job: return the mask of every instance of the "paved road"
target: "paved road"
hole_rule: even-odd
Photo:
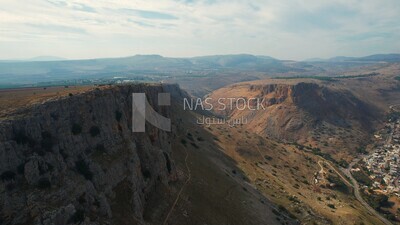
[[[351,173],[351,168],[364,156],[360,156],[360,157],[356,159],[352,162],[349,164],[348,168],[340,168],[343,173],[350,178],[351,183],[338,171],[336,170],[334,166],[331,165],[329,161],[327,161],[321,157],[322,161],[323,162],[329,166],[348,186],[353,187],[354,191],[354,195],[359,202],[372,214],[382,221],[382,223],[386,224],[387,225],[393,225],[392,223],[381,215],[375,210],[363,199],[359,190],[359,185],[357,181],[354,178]],[[318,164],[321,166],[319,160]]]
[[[341,168],[341,169],[345,175],[346,174],[350,179],[353,184],[354,192],[354,194],[358,201],[371,213],[381,220],[384,224],[388,225],[392,225],[392,223],[384,217],[381,215],[368,204],[362,197],[360,193],[359,186],[358,182],[355,180],[351,173],[351,168],[356,164],[364,157],[366,156],[362,155],[357,158],[351,162],[347,168]],[[392,138],[393,134],[393,129],[391,133],[388,137],[385,142],[386,145],[391,143]],[[389,107],[394,111],[393,106]]]
[[[321,161],[328,165],[343,181],[343,183],[344,181],[346,185],[352,187],[353,185],[338,171],[336,169],[330,162],[323,158],[324,157],[319,156],[321,160],[317,163],[321,166],[319,162]]]
[[[342,176],[335,168],[335,167],[330,164],[330,162],[321,157],[320,157],[323,163],[324,162],[332,168],[334,172],[338,174],[347,185],[353,187],[354,191],[354,195],[359,202],[372,214],[376,216],[377,218],[381,220],[381,222],[387,225],[393,225],[390,221],[381,215],[374,209],[362,198],[358,182],[355,180],[351,173],[351,168],[357,163],[365,156],[361,155],[350,163],[348,167],[349,168],[340,168],[343,173],[350,178],[350,180],[352,184],[349,183],[347,179]],[[400,105],[394,105],[390,106],[391,110],[400,112]],[[393,131],[392,132],[388,137],[385,144],[389,144],[390,143],[392,139]],[[318,163],[319,165],[322,169],[322,167],[319,160]]]
[[[362,197],[359,190],[359,185],[357,181],[354,178],[351,173],[351,168],[362,158],[360,157],[349,164],[348,168],[342,168],[343,173],[347,175],[350,179],[353,184],[354,192],[354,194],[357,200],[371,213],[381,220],[384,224],[388,225],[392,225],[392,223],[381,215],[368,204]]]

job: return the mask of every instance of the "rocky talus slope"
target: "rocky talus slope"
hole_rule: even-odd
[[[0,118],[0,172],[1,176],[0,187],[0,224],[41,224],[45,225],[80,224],[115,224],[116,215],[120,215],[122,211],[128,210],[131,221],[135,221],[139,224],[144,224],[143,213],[149,193],[160,185],[168,186],[170,182],[177,179],[176,170],[171,155],[171,134],[147,125],[145,133],[131,133],[132,92],[145,92],[150,103],[154,109],[165,116],[171,117],[169,108],[157,105],[157,93],[167,91],[178,96],[182,94],[176,85],[151,85],[139,84],[134,85],[97,89],[92,91],[23,108],[11,116]],[[118,198],[123,200],[116,203]]]

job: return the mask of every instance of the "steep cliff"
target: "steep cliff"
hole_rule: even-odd
[[[380,118],[382,112],[376,107],[367,103],[353,95],[349,90],[329,87],[317,82],[303,82],[265,81],[257,81],[232,85],[215,91],[208,96],[213,101],[213,105],[218,105],[218,99],[239,98],[246,99],[251,106],[256,107],[254,99],[258,99],[262,106],[255,110],[251,110],[247,107],[240,105],[243,101],[233,101],[233,107],[228,106],[226,110],[215,110],[214,113],[233,119],[239,119],[244,118],[247,123],[243,124],[248,130],[283,141],[296,142],[332,150],[343,149],[353,149],[365,143],[374,127],[374,123]],[[224,100],[225,105],[230,105],[230,101]]]
[[[168,186],[170,181],[177,179],[176,170],[171,155],[171,134],[147,125],[145,133],[131,133],[132,98],[131,94],[135,92],[146,93],[148,100],[154,109],[165,116],[171,117],[169,108],[157,105],[157,92],[169,92],[176,96],[183,95],[176,85],[155,85],[137,84],[137,85],[106,87],[79,94],[51,100],[42,104],[37,104],[20,109],[11,116],[0,118],[0,172],[1,176],[0,187],[0,224],[7,224],[118,224],[115,219],[120,219],[122,211],[130,213],[125,221],[134,221],[139,224],[144,224],[143,213],[148,194],[158,186]]]

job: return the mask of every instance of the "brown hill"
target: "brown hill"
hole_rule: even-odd
[[[327,149],[334,151],[338,148],[354,149],[368,139],[376,124],[382,115],[382,110],[376,106],[366,102],[357,97],[349,90],[332,86],[319,81],[311,80],[265,80],[235,84],[220,89],[213,92],[208,96],[214,106],[214,112],[219,115],[225,116],[231,119],[244,119],[248,121],[243,126],[248,130],[264,136],[271,137],[281,141],[298,143],[315,147],[323,146]],[[264,106],[254,110],[244,106],[242,101],[231,101],[227,98],[244,98],[255,108],[257,99]],[[226,110],[218,110],[218,100],[228,106]]]

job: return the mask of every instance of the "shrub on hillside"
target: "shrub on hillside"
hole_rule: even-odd
[[[78,160],[77,162],[76,160],[75,166],[76,170],[88,180],[92,180],[93,176],[93,173],[91,172],[89,167],[87,163],[83,160]]]
[[[92,126],[90,129],[90,133],[92,137],[95,137],[99,135],[100,133],[100,129],[96,126]]]
[[[54,143],[55,145],[55,140],[52,136],[50,132],[49,132],[46,131],[42,133],[42,138],[41,145],[43,149],[49,152],[52,150]]]
[[[10,171],[6,171],[2,173],[1,176],[0,175],[2,181],[10,181],[15,179],[16,174],[14,172]]]
[[[120,121],[122,117],[122,113],[121,112],[117,110],[115,113],[115,117],[118,122],[120,122]]]
[[[79,124],[75,123],[72,125],[71,132],[75,135],[77,135],[81,133],[82,131],[82,126]]]
[[[51,188],[51,183],[49,179],[47,178],[40,178],[38,182],[38,188],[41,189],[47,189]]]
[[[335,209],[335,205],[333,204],[327,204],[327,206],[333,209]]]

